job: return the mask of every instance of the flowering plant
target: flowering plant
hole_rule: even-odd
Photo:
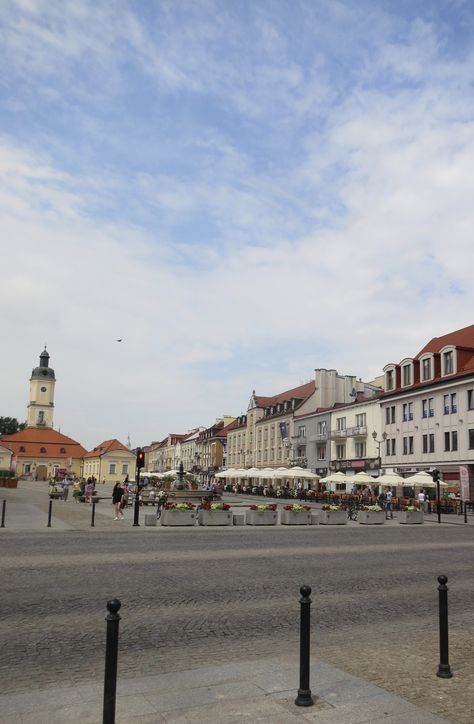
[[[383,508],[378,505],[370,505],[368,506],[364,506],[363,505],[362,510],[367,511],[378,512],[383,510]]]
[[[410,506],[402,506],[401,509],[403,511],[407,511],[412,512],[419,511],[420,509],[419,507],[412,505],[408,505]]]
[[[231,506],[227,503],[221,502],[213,502],[205,500],[200,507],[204,510],[211,510],[218,511],[222,510],[226,511],[230,510]]]
[[[167,502],[165,505],[165,509],[168,510],[182,511],[189,510],[193,510],[196,506],[190,502]]]
[[[337,511],[341,510],[341,507],[337,505],[323,505],[322,508],[323,511]]]
[[[310,506],[304,506],[300,504],[296,503],[295,504],[291,504],[287,505],[284,506],[284,510],[285,510],[297,513],[302,512],[307,512],[311,510]]]
[[[269,511],[276,511],[278,505],[274,504],[253,504],[249,506],[251,510],[255,510],[260,512]]]

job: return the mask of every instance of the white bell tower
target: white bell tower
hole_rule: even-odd
[[[29,402],[27,408],[27,427],[38,427],[53,428],[54,402],[55,378],[55,374],[53,369],[49,367],[49,355],[45,347],[44,351],[40,354],[40,363],[39,367],[34,368],[30,380],[30,385]]]

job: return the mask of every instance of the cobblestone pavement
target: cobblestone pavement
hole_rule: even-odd
[[[305,582],[313,587],[312,649],[315,656],[455,722],[471,722],[474,708],[473,531],[470,526],[387,528],[346,527],[193,529],[134,529],[106,520],[107,530],[53,530],[27,533],[1,530],[0,663],[0,692],[13,692],[103,677],[106,600],[117,595],[122,601],[119,675],[129,677],[298,651],[299,586]],[[437,576],[443,572],[449,579],[451,681],[435,677],[438,661],[437,620]],[[73,525],[82,507],[68,501],[61,514]]]

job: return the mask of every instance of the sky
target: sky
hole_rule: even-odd
[[[117,438],[135,447],[246,411],[251,394],[272,395],[313,379],[315,367],[327,367],[371,381],[385,365],[416,354],[429,339],[474,323],[474,201],[474,6],[471,0],[79,0],[0,0],[0,305],[0,415],[25,419],[30,375],[46,343],[57,376],[54,425],[90,449],[104,439]]]

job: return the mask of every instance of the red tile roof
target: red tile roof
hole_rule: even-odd
[[[86,450],[79,443],[51,428],[38,428],[28,427],[23,430],[11,435],[0,436],[0,443],[11,450],[20,458],[32,457],[43,458],[55,458],[64,459],[69,458],[80,459],[86,454]],[[40,452],[43,448],[46,452]]]
[[[427,353],[439,353],[442,348],[448,345],[452,345],[458,347],[462,347],[466,349],[474,351],[474,324],[440,337],[435,337],[428,342],[425,346],[418,354],[415,359],[419,359],[423,355]]]
[[[104,441],[99,445],[92,450],[84,454],[85,459],[97,457],[101,457],[108,453],[118,451],[125,451],[131,453],[129,449],[119,441],[116,439],[113,439]]]
[[[272,405],[293,399],[307,399],[316,389],[315,381],[313,379],[312,381],[270,397],[260,396],[255,395],[256,402],[259,407],[268,407]]]

